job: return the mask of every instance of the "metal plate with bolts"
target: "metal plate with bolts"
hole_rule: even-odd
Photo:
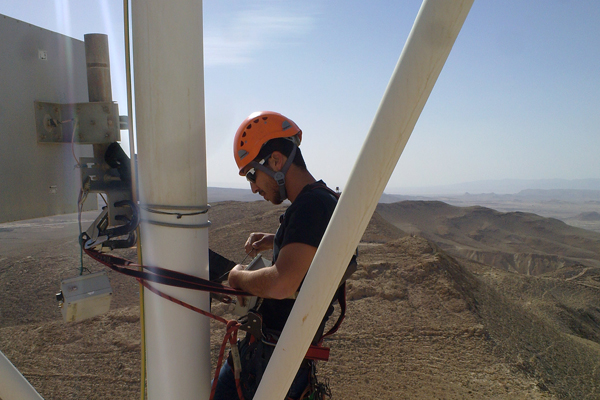
[[[111,102],[103,102],[60,104],[34,101],[36,128],[38,143],[69,143],[73,142],[83,144],[108,144],[120,140],[120,123],[117,103]],[[73,126],[75,121],[78,126]]]

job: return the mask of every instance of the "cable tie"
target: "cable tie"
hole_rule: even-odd
[[[207,204],[208,205],[200,207],[192,206],[162,206],[158,205],[140,206],[140,208],[150,213],[165,215],[171,215],[176,216],[177,219],[181,219],[185,216],[194,216],[198,215],[205,214],[209,211],[211,205]],[[187,213],[174,211],[161,211],[160,208],[176,210],[178,209],[187,210],[200,210]]]

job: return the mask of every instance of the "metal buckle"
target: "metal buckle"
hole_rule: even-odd
[[[262,317],[259,313],[250,312],[245,316],[237,320],[241,325],[239,329],[248,332],[258,340],[262,339],[263,335],[262,328]]]

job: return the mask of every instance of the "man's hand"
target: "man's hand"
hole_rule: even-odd
[[[269,250],[273,248],[274,234],[258,232],[252,232],[249,236],[245,244],[245,250],[248,255],[252,252],[259,253],[257,252]]]
[[[238,263],[229,273],[228,278],[228,282],[231,287],[237,289],[242,289],[240,285],[239,279],[241,274],[239,273],[247,267]],[[245,296],[237,296],[238,304],[245,305]]]

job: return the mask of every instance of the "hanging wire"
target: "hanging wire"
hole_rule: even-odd
[[[108,202],[104,195],[101,193],[100,194],[100,195],[106,205],[108,205]]]
[[[80,168],[81,166],[80,162],[75,153],[74,146],[75,135],[77,127],[78,122],[76,118],[74,118],[70,120],[63,121],[60,123],[71,122],[73,123],[73,128],[71,138],[71,151],[74,158],[76,162],[76,168]]]
[[[84,270],[83,261],[83,243],[80,242],[79,238],[81,238],[82,232],[82,225],[81,216],[82,218],[83,205],[88,196],[89,190],[82,183],[78,197],[77,204],[78,224],[78,228],[79,232],[78,241],[80,249],[80,264],[79,275],[82,275]],[[76,117],[72,119],[59,122],[62,124],[69,122],[73,122],[73,128],[71,136],[71,152],[76,163],[75,168],[81,168],[80,160],[77,157],[75,153],[74,146],[75,135],[77,127],[77,122]]]
[[[79,274],[82,275],[84,270],[83,261],[83,244],[80,239],[82,235],[82,225],[81,216],[82,218],[83,203],[85,202],[88,193],[84,191],[84,188],[82,187],[79,194],[78,199],[77,205],[78,223],[79,232],[78,241],[80,249],[80,270]]]

